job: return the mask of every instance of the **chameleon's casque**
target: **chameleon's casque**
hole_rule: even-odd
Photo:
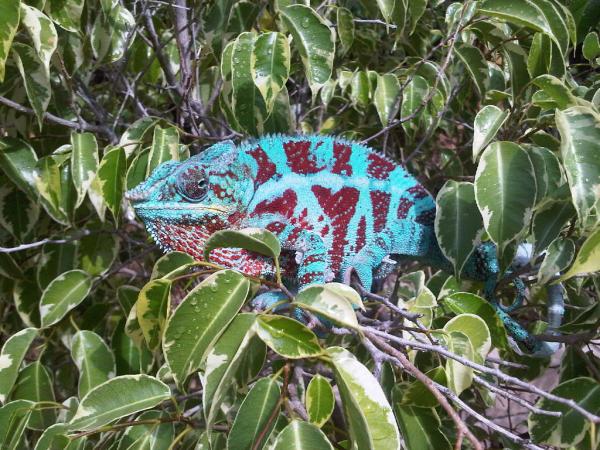
[[[153,237],[164,251],[179,250],[202,260],[204,242],[213,232],[223,229],[266,228],[277,236],[283,249],[282,266],[286,278],[296,281],[298,287],[335,280],[342,281],[353,268],[365,289],[371,289],[373,278],[388,274],[394,263],[391,257],[417,259],[432,266],[450,271],[452,267],[440,251],[434,233],[435,200],[404,168],[362,144],[328,136],[303,136],[269,135],[236,146],[230,141],[224,141],[183,162],[167,162],[158,167],[145,182],[126,194]],[[210,260],[255,276],[272,276],[273,267],[268,259],[241,249],[215,249]],[[492,296],[499,272],[494,245],[486,244],[476,250],[466,265],[464,276],[486,282],[487,292]],[[519,341],[532,348],[538,344],[497,305],[507,327]]]

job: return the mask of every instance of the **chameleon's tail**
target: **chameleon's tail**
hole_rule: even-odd
[[[553,354],[561,345],[557,342],[550,342],[544,341],[532,335],[508,314],[521,307],[526,296],[525,285],[522,280],[516,277],[512,280],[518,295],[512,305],[506,307],[500,304],[495,297],[494,292],[496,281],[496,273],[487,279],[485,292],[488,299],[493,305],[508,331],[513,338],[530,352],[533,357],[547,357]],[[563,288],[561,284],[547,286],[548,300],[547,314],[548,326],[546,333],[556,335],[561,324],[564,311],[564,303]],[[531,259],[532,249],[531,244],[522,244],[518,250],[508,275],[519,267],[524,265]]]

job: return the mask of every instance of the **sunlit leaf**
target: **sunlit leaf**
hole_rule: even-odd
[[[98,149],[96,139],[92,133],[73,133],[71,136],[71,144],[72,148],[71,159],[71,163],[73,180],[77,193],[76,207],[82,203],[87,192],[94,178],[95,178],[99,163],[98,160]]]
[[[290,50],[288,40],[283,34],[275,32],[270,32],[259,35],[255,42],[252,58],[251,68],[254,82],[261,94],[265,102],[268,113],[272,111],[278,94],[284,86],[289,76],[290,64]]]
[[[88,330],[81,330],[74,335],[71,345],[71,356],[79,371],[79,381],[78,388],[79,398],[82,398],[92,389],[115,375],[115,359],[111,350],[100,336],[93,332]]]
[[[277,437],[273,449],[276,450],[333,450],[333,447],[323,432],[313,424],[306,422],[297,420],[293,420],[290,424],[285,427]]]
[[[322,427],[329,419],[333,411],[335,404],[334,394],[331,386],[328,380],[324,377],[318,374],[317,374],[310,381],[306,391],[305,398],[306,409],[309,416],[310,421],[318,427]]]
[[[38,330],[34,328],[26,328],[12,335],[3,345],[0,355],[0,403],[4,403],[12,389],[17,378],[20,366],[33,340],[37,335]]]
[[[280,389],[276,380],[272,378],[263,378],[256,382],[242,403],[231,428],[228,438],[227,445],[229,449],[249,450],[255,448],[262,448],[261,443],[265,442],[274,426],[276,421],[270,418],[274,413],[275,409],[279,407]]]
[[[13,39],[18,27],[20,20],[20,0],[13,1],[8,1],[0,3],[0,83],[5,80],[5,63],[9,53]]]
[[[487,105],[478,112],[475,118],[474,123],[473,150],[473,160],[476,160],[480,153],[494,138],[501,127],[508,117],[510,111],[504,111],[493,105]]]
[[[211,275],[198,285],[188,294],[168,320],[164,333],[162,347],[167,362],[177,382],[183,384],[188,375],[199,368],[205,362],[209,351],[229,323],[233,320],[245,301],[249,288],[249,282],[240,273],[229,270],[224,270]]]
[[[579,250],[573,264],[567,273],[560,278],[564,280],[577,275],[585,273],[591,273],[600,271],[600,227],[598,227],[586,239]]]
[[[305,68],[307,79],[314,97],[331,76],[335,51],[335,31],[311,8],[300,3],[283,8],[281,13],[286,25],[293,37],[293,45],[300,52]]]
[[[379,450],[400,449],[400,435],[392,409],[380,385],[367,368],[359,362],[353,354],[340,347],[331,347],[326,350],[326,354],[331,358],[337,383],[344,408],[345,416],[349,426],[351,440],[357,448]]]
[[[313,332],[304,325],[297,321],[283,316],[267,316],[265,315],[258,318],[255,324],[255,328],[258,336],[273,350],[280,355],[290,359],[312,357],[320,355],[322,351],[317,338]]]
[[[87,296],[91,288],[92,281],[90,276],[81,270],[71,270],[60,275],[56,278],[45,288],[40,301],[40,314],[42,327],[48,327],[58,322],[71,310],[81,303]]]
[[[89,430],[98,428],[114,420],[152,407],[168,399],[171,394],[169,387],[157,379],[147,375],[127,375],[113,378],[97,386],[88,393],[81,401],[74,416],[69,423],[70,430]]]

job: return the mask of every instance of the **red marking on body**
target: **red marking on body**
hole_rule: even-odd
[[[357,233],[355,249],[356,252],[360,251],[365,245],[366,243],[366,220],[365,216],[361,216],[357,229]]]
[[[352,166],[350,164],[350,159],[352,152],[352,147],[346,144],[334,142],[333,149],[333,157],[334,163],[332,169],[332,173],[337,174],[348,176],[352,176],[353,172]]]
[[[287,158],[287,164],[293,172],[304,175],[317,173],[324,168],[316,166],[316,157],[311,153],[310,148],[311,144],[310,141],[287,141],[283,145]]]
[[[425,188],[421,185],[417,184],[406,190],[408,191],[407,192],[411,194],[415,199],[420,199],[429,196],[429,194]]]
[[[272,222],[266,226],[266,229],[272,232],[273,233],[278,234],[283,232],[285,228],[285,224],[282,222]]]
[[[286,189],[281,196],[271,200],[264,200],[257,205],[254,212],[255,215],[261,216],[265,214],[279,214],[287,218],[292,218],[297,204],[297,196],[293,189]]]
[[[370,194],[372,204],[372,208],[374,223],[374,232],[380,232],[384,228],[387,222],[387,217],[391,195],[385,192],[381,191],[371,191]]]
[[[276,167],[274,163],[270,160],[268,156],[260,146],[256,147],[248,152],[255,160],[258,166],[256,178],[256,184],[262,184],[273,177],[276,172]]]
[[[411,200],[404,197],[400,198],[399,203],[397,210],[397,215],[398,219],[405,219],[410,211],[410,209],[414,206],[414,202]]]
[[[354,215],[359,198],[359,191],[351,187],[345,187],[334,193],[331,189],[318,186],[313,186],[312,191],[323,211],[330,219],[330,223],[333,228],[333,239],[331,247],[329,251],[331,267],[334,272],[339,271],[344,254],[344,247],[347,243],[348,224]]]
[[[329,232],[329,225],[325,225],[321,230],[320,234],[322,238],[323,237],[327,236]]]
[[[422,212],[416,216],[415,221],[416,222],[425,225],[429,226],[433,226],[434,225],[436,212],[435,209],[431,209],[426,211]]]
[[[367,173],[374,178],[381,180],[386,180],[391,172],[396,168],[396,165],[383,157],[375,153],[369,153],[368,158],[369,164],[367,168]]]

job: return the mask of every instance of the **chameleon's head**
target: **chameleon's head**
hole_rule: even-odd
[[[214,145],[202,153],[182,162],[168,161],[158,166],[145,181],[126,193],[126,197],[132,204],[138,216],[142,219],[151,235],[161,248],[166,251],[176,250],[185,252],[200,259],[204,242],[209,235],[218,230],[232,227],[244,216],[247,207],[254,193],[253,183],[246,166],[238,162],[236,146],[230,141],[225,141]]]

